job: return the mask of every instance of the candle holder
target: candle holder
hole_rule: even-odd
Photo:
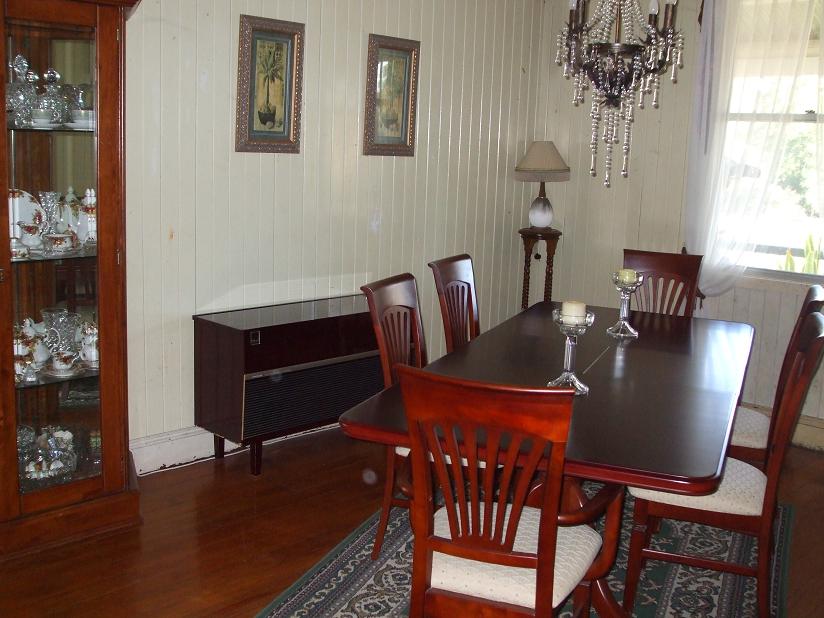
[[[641,274],[636,274],[636,279],[633,281],[622,281],[619,277],[619,273],[615,272],[613,275],[613,282],[620,295],[620,301],[619,320],[612,326],[606,330],[609,335],[618,339],[634,339],[639,337],[638,333],[628,322],[630,307],[630,297],[643,282],[645,277]]]
[[[558,309],[554,309],[552,313],[553,321],[558,325],[559,329],[566,338],[564,356],[564,369],[559,377],[549,382],[546,386],[562,386],[574,388],[576,395],[585,395],[589,392],[589,388],[574,373],[577,342],[577,337],[584,334],[589,326],[593,324],[595,315],[588,310],[585,317],[578,318],[572,321],[569,316],[562,316]]]

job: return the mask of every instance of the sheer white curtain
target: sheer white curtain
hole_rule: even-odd
[[[701,291],[710,296],[719,295],[731,288],[744,269],[742,259],[754,246],[753,231],[761,224],[770,184],[774,182],[788,124],[800,111],[796,88],[800,78],[810,78],[809,43],[814,21],[820,18],[822,0],[705,0],[697,60],[693,115],[688,158],[686,209],[686,241],[689,252],[704,254],[700,283]],[[812,73],[818,84],[818,100],[822,100],[821,62]],[[820,138],[816,155],[824,162]],[[817,108],[819,119],[824,107]]]

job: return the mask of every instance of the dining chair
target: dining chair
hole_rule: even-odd
[[[821,312],[824,307],[824,287],[817,284],[810,287],[801,306],[800,311],[789,340],[778,378],[772,412],[769,417],[753,409],[741,406],[737,406],[728,455],[756,464],[763,469],[767,457],[767,447],[770,437],[774,431],[778,407],[781,402],[787,373],[791,367],[799,335],[806,316],[814,312]]]
[[[477,297],[472,260],[467,253],[430,262],[428,266],[432,269],[439,301],[445,336],[447,352],[451,352],[480,334],[479,318]]]
[[[769,572],[773,538],[772,531],[777,502],[777,489],[783,461],[810,385],[820,362],[824,348],[824,315],[815,312],[804,318],[789,368],[785,375],[780,402],[776,411],[776,423],[769,441],[766,463],[766,472],[734,458],[726,458],[724,474],[718,490],[706,496],[690,496],[630,487],[629,491],[635,498],[633,531],[631,537],[624,596],[624,608],[628,611],[632,609],[641,572],[647,559],[682,563],[694,567],[725,571],[756,578],[758,614],[763,617],[769,616],[770,577]],[[757,567],[753,567],[696,556],[676,553],[650,548],[650,541],[662,518],[692,522],[726,529],[756,537],[758,546]]]
[[[634,269],[645,277],[643,284],[634,293],[637,310],[649,312],[692,317],[696,298],[698,278],[702,256],[679,253],[667,253],[624,249],[624,267]]]
[[[381,363],[385,389],[397,382],[396,365],[410,365],[420,368],[427,364],[427,353],[419,307],[417,286],[414,276],[409,273],[405,273],[363,285],[361,289],[366,297],[377,342]],[[386,475],[380,518],[372,553],[372,559],[376,559],[380,553],[392,506],[408,508],[411,491],[407,448],[386,446]]]
[[[571,593],[577,610],[588,617],[590,600],[589,583],[606,575],[616,556],[624,488],[607,484],[584,507],[570,512],[560,512],[565,451],[574,395],[574,390],[487,384],[439,375],[408,367],[398,368],[411,446],[413,494],[410,514],[414,536],[410,617],[435,616],[550,615]],[[607,513],[603,539],[588,523]],[[539,507],[528,506],[528,498],[537,496]],[[536,486],[534,480],[538,471],[543,484]]]

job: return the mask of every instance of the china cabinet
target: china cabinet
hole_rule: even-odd
[[[0,401],[0,558],[97,533],[133,525],[139,522],[138,495],[129,459],[127,439],[123,121],[124,21],[136,0],[4,0],[0,44],[6,67],[4,76],[5,114],[0,149],[4,158],[0,173],[9,201],[0,200],[1,241],[0,246],[0,336],[2,397]]]

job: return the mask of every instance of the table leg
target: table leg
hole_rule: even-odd
[[[220,459],[224,458],[225,448],[225,440],[222,436],[214,435],[214,447],[215,459]]]

